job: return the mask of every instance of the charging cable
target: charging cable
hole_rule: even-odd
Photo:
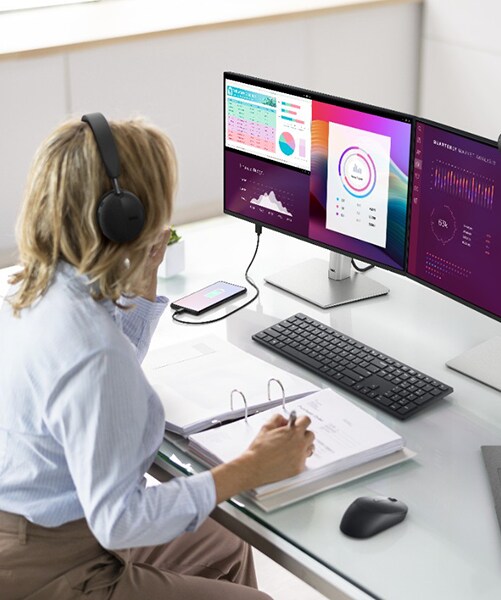
[[[260,292],[258,287],[248,275],[250,269],[255,259],[258,252],[260,240],[260,236],[262,232],[262,226],[258,224],[255,224],[255,229],[257,237],[255,250],[251,260],[247,267],[244,275],[247,282],[255,289],[255,293],[253,297],[242,305],[236,308],[230,312],[222,316],[210,320],[200,321],[184,321],[177,316],[187,311],[180,309],[171,314],[173,320],[179,323],[190,325],[199,325],[213,323],[224,319],[230,316],[248,306],[258,298]]]
[[[351,262],[352,267],[358,272],[365,272],[373,268],[374,268],[375,265],[369,265],[366,267],[360,267],[356,264],[354,259],[352,259]]]

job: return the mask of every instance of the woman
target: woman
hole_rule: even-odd
[[[137,238],[122,244],[103,235],[97,213],[101,198],[111,186],[90,124],[74,120],[61,125],[42,145],[34,159],[18,229],[21,270],[12,279],[13,287],[0,312],[0,587],[2,598],[40,600],[88,597],[92,599],[219,599],[263,600],[268,597],[257,590],[250,549],[207,517],[216,504],[242,491],[301,472],[314,447],[307,417],[300,417],[291,429],[278,414],[267,424],[242,457],[203,473],[146,489],[144,477],[162,441],[164,417],[160,402],[139,368],[156,325],[167,304],[166,298],[156,297],[156,273],[166,247],[176,176],[176,165],[171,143],[159,130],[139,120],[110,123],[121,164],[120,186],[138,196],[144,208],[144,223]]]

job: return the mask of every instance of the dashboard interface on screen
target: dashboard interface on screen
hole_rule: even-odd
[[[412,123],[410,118],[383,111],[372,112],[358,104],[276,84],[228,74],[225,78],[225,150],[224,155],[225,177],[225,211],[278,229],[330,248],[398,270],[405,269],[409,171]]]
[[[409,274],[483,310],[501,318],[501,278],[498,271],[501,261],[501,247],[499,243],[501,228],[501,156],[496,148],[489,144],[418,121],[416,125],[414,173],[410,227],[408,270]]]

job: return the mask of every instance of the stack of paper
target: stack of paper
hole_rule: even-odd
[[[297,476],[251,490],[247,495],[265,510],[271,510],[369,473],[408,459],[415,454],[405,449],[402,437],[358,407],[330,389],[325,389],[301,399],[288,403],[284,417],[294,408],[298,415],[308,415],[311,420],[310,428],[315,434],[315,452],[307,461],[305,470]],[[255,415],[255,416],[214,429],[189,436],[189,451],[207,465],[212,466],[232,460],[246,450],[261,428],[276,410]]]
[[[160,398],[164,407],[167,430],[186,437],[192,433],[243,417],[246,410],[240,393],[233,394],[233,410],[231,406],[232,390],[237,389],[245,396],[249,415],[283,404],[281,386],[275,382],[270,383],[270,401],[268,397],[268,380],[273,379],[279,380],[284,390],[286,403],[319,390],[317,386],[274,365],[264,361],[215,336],[203,336],[188,343],[173,345],[150,352],[143,364],[145,374]]]

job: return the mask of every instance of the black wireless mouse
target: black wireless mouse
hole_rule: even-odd
[[[408,507],[402,502],[394,498],[380,497],[373,498],[369,497],[359,497],[348,507],[344,514],[340,524],[340,528],[343,533],[351,537],[358,538],[368,538],[404,520],[408,511]]]

